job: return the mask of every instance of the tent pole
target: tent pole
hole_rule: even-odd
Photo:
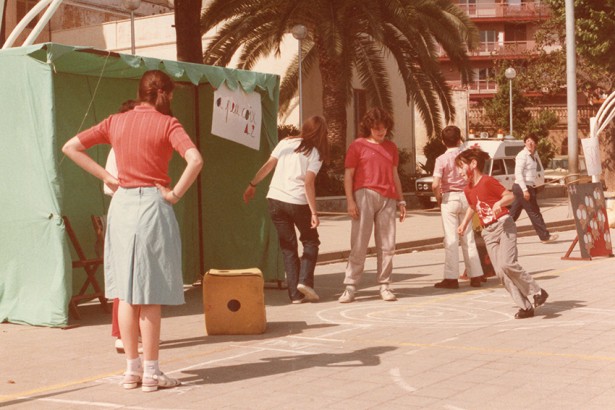
[[[199,265],[200,275],[204,275],[204,248],[203,227],[202,204],[202,181],[201,172],[197,177],[197,221],[198,231],[199,253]],[[198,84],[194,86],[195,94],[194,93],[195,121],[196,146],[199,151],[201,151],[200,136],[200,115],[199,92]]]

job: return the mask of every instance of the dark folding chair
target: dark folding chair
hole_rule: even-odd
[[[105,312],[109,311],[106,299],[96,276],[99,267],[103,264],[102,247],[104,243],[104,217],[92,215],[92,223],[97,236],[96,249],[97,257],[88,259],[69,221],[68,217],[64,216],[63,218],[67,233],[71,243],[77,255],[78,259],[72,262],[73,269],[79,268],[84,270],[86,274],[85,279],[78,293],[72,297],[69,303],[69,309],[76,319],[81,319],[77,307],[81,302],[96,299],[100,301],[101,306]]]

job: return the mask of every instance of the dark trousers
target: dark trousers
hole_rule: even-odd
[[[298,300],[303,298],[303,294],[297,290],[297,285],[300,283],[310,287],[314,287],[314,272],[320,243],[317,229],[311,229],[311,212],[308,205],[300,205],[288,203],[268,198],[269,213],[278,233],[279,243],[282,251],[286,274],[289,296],[291,300]],[[299,239],[303,246],[303,255],[299,259],[297,238],[295,227],[299,230]]]
[[[540,240],[547,240],[550,236],[539,207],[537,203],[536,188],[531,187],[527,187],[530,198],[529,200],[525,200],[521,187],[517,184],[513,184],[512,191],[514,195],[514,200],[510,207],[509,212],[514,221],[516,222],[522,210],[525,210]]]

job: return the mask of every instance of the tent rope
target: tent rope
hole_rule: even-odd
[[[77,134],[81,131],[86,119],[96,97],[97,91],[102,80],[108,60],[111,55],[111,51],[107,51],[107,55],[105,59],[98,79],[93,93],[90,101],[81,122],[77,130]],[[62,159],[60,161],[59,166],[61,166],[63,162],[67,155],[63,155]]]

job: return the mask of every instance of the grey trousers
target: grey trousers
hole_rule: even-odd
[[[360,189],[354,192],[356,202],[359,209],[359,220],[352,219],[351,232],[351,249],[345,274],[344,285],[355,285],[359,283],[364,267],[369,242],[373,231],[377,253],[377,279],[380,284],[386,284],[391,282],[390,278],[393,267],[392,261],[395,253],[396,215],[397,203],[395,199],[385,197],[374,191],[367,189]]]
[[[508,214],[496,222],[486,227],[482,231],[482,236],[484,240],[488,254],[490,258],[496,273],[516,304],[523,309],[528,309],[532,307],[529,297],[540,292],[540,287],[530,274],[525,271],[518,262],[517,245],[517,231],[516,226],[512,218]]]

